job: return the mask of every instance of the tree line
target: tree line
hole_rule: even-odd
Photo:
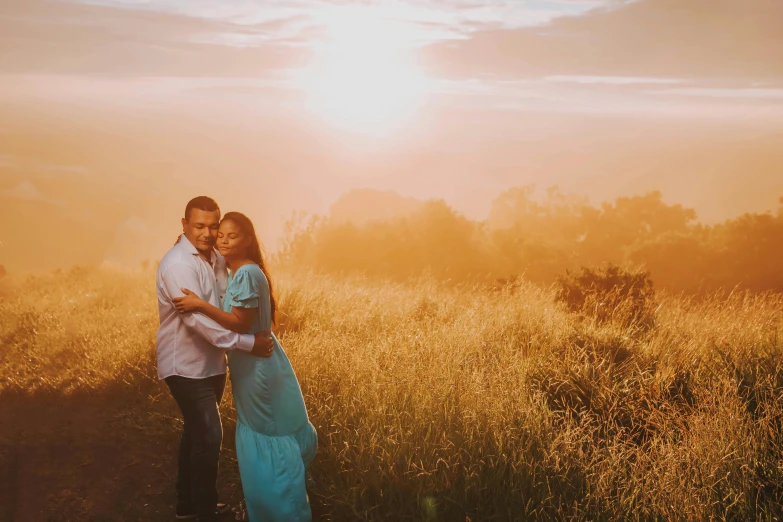
[[[630,270],[647,270],[658,288],[691,294],[710,293],[723,289],[739,288],[754,291],[783,291],[783,196],[777,213],[749,213],[715,224],[699,223],[695,210],[681,205],[665,203],[657,190],[640,196],[622,197],[595,207],[583,197],[565,194],[555,186],[539,192],[533,184],[506,190],[494,201],[488,220],[476,221],[468,219],[441,200],[429,200],[410,213],[392,218],[353,221],[327,216],[296,216],[287,222],[285,237],[279,255],[285,263],[309,266],[320,271],[333,273],[352,272],[402,279],[426,273],[438,279],[459,282],[473,280],[505,281],[516,277],[550,285],[569,270],[612,263]]]

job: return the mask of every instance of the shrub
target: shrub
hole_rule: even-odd
[[[580,274],[574,274],[567,271],[565,276],[559,276],[557,280],[557,300],[564,303],[570,311],[589,317],[595,318],[598,322],[616,322],[624,327],[637,326],[647,329],[654,324],[655,301],[655,293],[652,280],[648,272],[644,271],[633,272],[612,264],[608,264],[596,269],[583,266]]]

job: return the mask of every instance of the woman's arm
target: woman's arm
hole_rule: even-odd
[[[193,312],[199,312],[213,320],[223,327],[230,330],[240,333],[248,333],[257,310],[257,308],[250,308],[232,307],[231,313],[221,310],[200,298],[198,295],[185,288],[181,289],[185,296],[172,299],[178,312],[182,313]]]

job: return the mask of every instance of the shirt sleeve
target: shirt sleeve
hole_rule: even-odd
[[[256,282],[250,274],[245,270],[239,270],[235,275],[227,290],[227,298],[230,305],[234,307],[245,308],[259,308],[259,293]]]
[[[196,333],[215,347],[223,349],[234,349],[245,352],[252,351],[255,341],[255,336],[248,334],[240,334],[224,328],[211,319],[199,313],[179,314],[185,326]],[[193,268],[183,264],[178,264],[170,267],[161,277],[166,297],[170,300],[184,295],[180,288],[186,288],[196,293],[202,298],[201,288],[197,273]]]

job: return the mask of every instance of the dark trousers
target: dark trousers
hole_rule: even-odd
[[[196,511],[199,521],[215,521],[215,511],[217,500],[217,486],[218,460],[222,442],[222,428],[219,410],[219,405],[225,388],[226,374],[201,379],[195,379],[178,376],[170,376],[165,380],[182,413],[184,421],[178,460],[178,474],[176,486],[178,498],[178,507]]]

